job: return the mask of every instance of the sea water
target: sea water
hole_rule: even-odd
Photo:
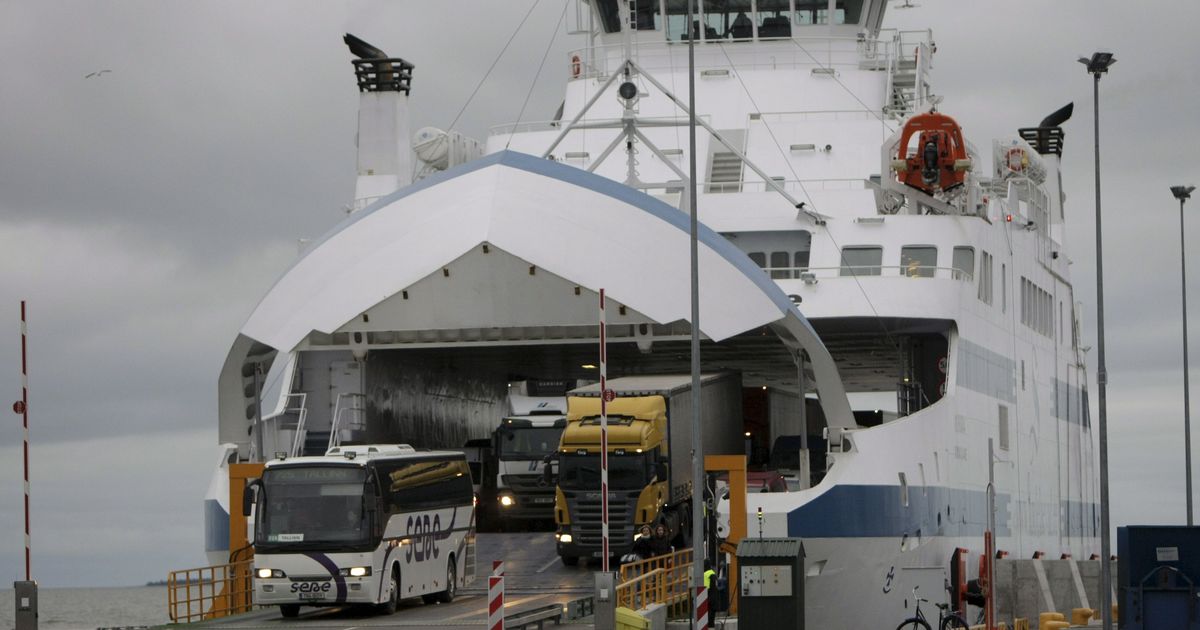
[[[39,630],[92,630],[103,627],[132,626],[151,626],[169,623],[167,611],[167,588],[163,586],[144,586],[138,587],[86,588],[39,588]],[[15,623],[15,595],[13,589],[0,589],[0,630],[13,630]]]

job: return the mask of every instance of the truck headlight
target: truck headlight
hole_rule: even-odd
[[[568,533],[564,533],[559,536],[559,541],[563,543],[573,543],[573,536]]]
[[[358,567],[341,568],[338,573],[343,576],[356,577],[362,577],[371,575],[372,572],[370,567]]]
[[[257,577],[265,579],[270,578],[280,578],[287,577],[283,571],[277,569],[263,568],[259,568],[256,572]]]
[[[514,505],[515,501],[513,497],[509,495],[502,495],[499,500],[501,506],[506,507],[510,507]]]

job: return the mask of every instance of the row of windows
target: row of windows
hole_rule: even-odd
[[[692,36],[703,40],[746,40],[752,38],[756,26],[759,38],[790,37],[792,25],[803,26],[828,23],[841,24],[857,24],[863,19],[863,0],[758,0],[755,6],[748,2],[730,2],[726,0],[700,0],[696,6]],[[630,13],[635,29],[641,31],[663,30],[663,14],[666,13],[666,39],[673,41],[686,41],[689,35],[687,25],[688,2],[684,0],[628,0]],[[605,31],[612,33],[620,31],[618,0],[598,0],[596,6]],[[702,20],[704,27],[703,33],[698,29]]]
[[[1045,291],[1023,276],[1021,282],[1021,323],[1047,337],[1054,338],[1053,309],[1053,298],[1051,294]]]
[[[800,271],[806,270],[809,265],[809,250],[791,252],[785,251],[777,251],[768,253],[760,252],[748,252],[748,257],[761,268],[767,271],[772,279],[784,279],[797,278]]]
[[[878,276],[883,274],[882,258],[883,251],[881,246],[847,246],[842,249],[842,260],[839,273],[843,276]],[[937,247],[928,245],[909,245],[901,247],[901,264],[898,272],[901,276],[934,278],[937,270]],[[971,279],[974,275],[974,248],[964,246],[953,248],[951,271],[955,279]]]

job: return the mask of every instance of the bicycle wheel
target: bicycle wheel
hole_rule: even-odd
[[[913,617],[905,620],[898,626],[896,630],[932,630],[926,621],[917,617]]]
[[[969,626],[965,620],[956,613],[952,613],[940,622],[939,630],[969,630]]]

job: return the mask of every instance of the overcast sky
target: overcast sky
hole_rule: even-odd
[[[203,565],[201,501],[216,457],[216,377],[231,341],[257,301],[297,254],[297,239],[319,236],[340,219],[353,194],[357,93],[342,34],[348,31],[415,64],[412,125],[448,127],[534,0],[345,2],[61,2],[0,0],[0,414],[0,540],[0,583],[22,576],[20,418],[4,410],[19,396],[18,300],[29,300],[35,578],[47,586],[136,584],[164,577],[169,569]],[[1086,343],[1095,346],[1091,79],[1074,59],[1081,54],[1109,46],[1120,60],[1101,85],[1113,524],[1184,522],[1178,210],[1167,186],[1200,181],[1197,153],[1200,49],[1193,32],[1200,5],[1186,2],[916,0],[920,8],[889,12],[888,27],[932,28],[938,44],[933,87],[977,147],[1036,122],[1065,103],[1076,101],[1076,117],[1067,123],[1064,173],[1073,279],[1084,313]],[[489,126],[516,119],[544,50],[554,40],[548,67],[536,84],[524,119],[548,119],[561,101],[561,61],[575,42],[556,27],[564,0],[542,0],[456,126],[482,140]],[[1200,297],[1200,267],[1191,264],[1191,292]],[[1193,337],[1200,336],[1200,303],[1193,308]]]

